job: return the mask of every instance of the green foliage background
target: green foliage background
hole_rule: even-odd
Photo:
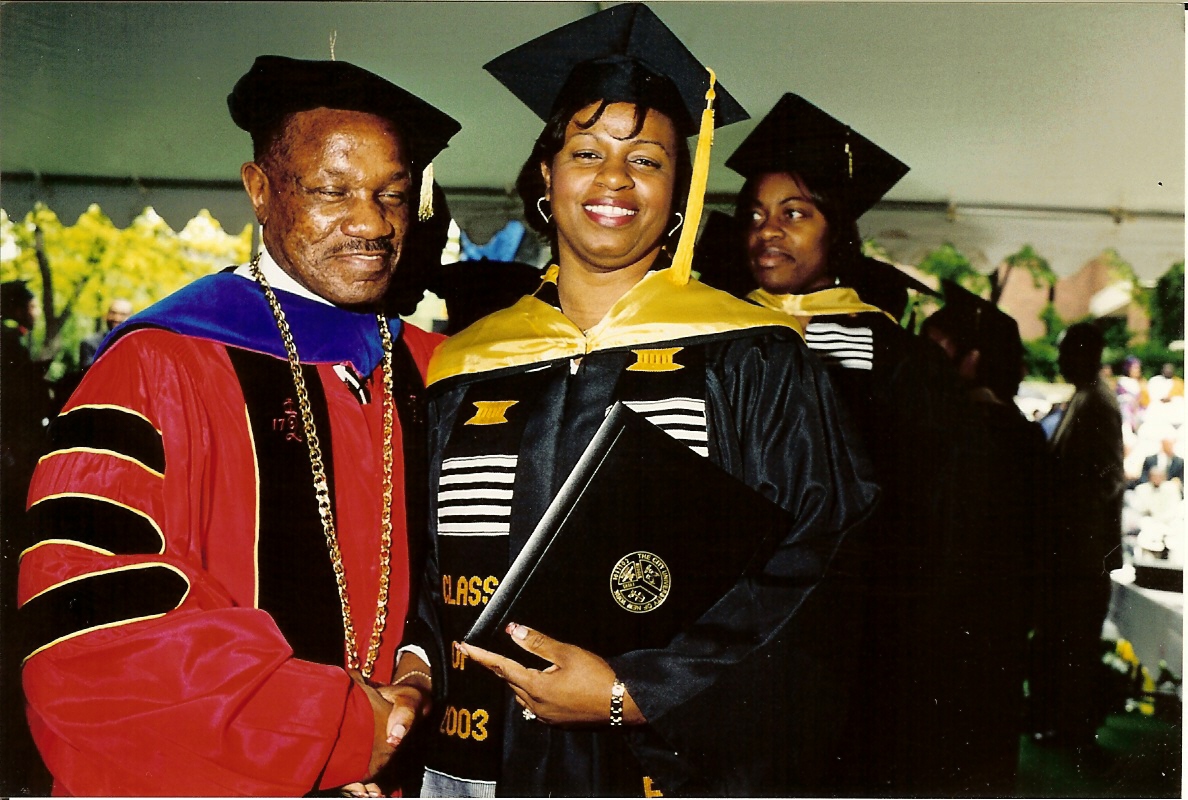
[[[1153,291],[1149,309],[1151,314],[1151,340],[1165,343],[1184,339],[1185,327],[1184,262],[1180,261],[1173,265],[1169,271],[1158,280]]]
[[[149,207],[126,228],[120,229],[94,204],[71,225],[64,224],[50,208],[40,203],[19,223],[0,210],[0,280],[25,279],[31,291],[41,300],[44,282],[39,255],[48,266],[52,288],[52,307],[45,307],[31,337],[35,357],[52,361],[48,377],[53,381],[76,368],[79,342],[96,331],[112,299],[127,298],[138,311],[196,279],[228,265],[248,260],[253,237],[250,224],[237,234],[229,234],[204,210],[177,233]]]
[[[921,270],[944,280],[951,280],[980,295],[986,291],[989,286],[989,279],[974,269],[970,261],[951,243],[947,243],[927,254],[917,267]]]
[[[118,229],[97,205],[93,205],[72,225],[64,224],[51,209],[39,203],[22,221],[13,221],[0,209],[0,280],[23,279],[40,299],[43,281],[39,255],[47,263],[52,285],[52,308],[45,308],[32,337],[35,357],[52,360],[49,379],[59,378],[76,368],[80,341],[96,331],[111,299],[127,298],[138,311],[201,276],[250,258],[253,228],[249,225],[237,234],[229,234],[204,210],[177,233],[149,207],[126,228]],[[1148,341],[1135,341],[1134,334],[1116,321],[1104,321],[1108,342],[1106,361],[1116,361],[1131,353],[1143,360],[1145,374],[1154,375],[1165,361],[1175,363],[1183,375],[1183,351],[1172,351],[1167,345],[1184,338],[1184,262],[1177,262],[1150,290],[1141,287],[1131,265],[1114,250],[1103,252],[1112,279],[1130,281],[1135,288],[1133,298],[1149,312],[1151,323]],[[952,243],[946,243],[926,255],[917,266],[923,272],[958,283],[982,297],[995,288],[991,276],[980,274]],[[1056,363],[1060,333],[1075,320],[1062,320],[1049,302],[1041,314],[1046,334],[1025,344],[1026,368],[1031,379],[1058,380]],[[1006,268],[1027,270],[1036,287],[1054,285],[1057,278],[1048,261],[1028,243],[1005,260]],[[932,298],[918,298],[907,314],[918,322],[938,304]],[[890,260],[879,243],[869,240],[862,244],[866,254]]]
[[[1112,281],[1128,281],[1133,287],[1131,298],[1146,311],[1152,322],[1147,340],[1138,340],[1122,319],[1100,320],[1108,344],[1102,358],[1105,363],[1115,363],[1130,354],[1143,360],[1143,373],[1148,377],[1159,372],[1163,363],[1173,363],[1182,377],[1184,357],[1183,351],[1170,349],[1169,344],[1184,339],[1184,262],[1176,262],[1151,290],[1142,286],[1132,266],[1116,250],[1108,249],[1098,257],[1106,263]],[[1059,337],[1069,325],[1083,320],[1062,320],[1052,304],[1048,302],[1040,316],[1045,326],[1045,335],[1024,343],[1028,378],[1050,381],[1059,380],[1057,362]],[[984,296],[987,287],[994,288],[992,278],[978,273],[963,254],[949,242],[925,256],[918,268],[942,279],[953,280],[977,294]],[[1057,278],[1048,261],[1027,243],[1018,251],[1004,259],[1007,270],[1024,269],[1031,275],[1034,287],[1054,286]]]

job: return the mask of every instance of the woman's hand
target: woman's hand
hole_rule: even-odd
[[[342,787],[340,792],[343,797],[366,798],[376,798],[384,796],[378,785],[374,783],[369,783],[365,784],[356,782]]]
[[[475,646],[461,643],[456,644],[460,652],[493,672],[510,686],[519,704],[533,713],[541,721],[557,725],[608,724],[610,717],[611,688],[616,678],[613,670],[604,659],[579,647],[559,642],[531,629],[512,623],[506,629],[518,646],[550,662],[552,666],[543,671],[527,668],[512,660]],[[624,723],[630,725],[645,724],[646,720],[628,693],[624,696],[623,713]]]

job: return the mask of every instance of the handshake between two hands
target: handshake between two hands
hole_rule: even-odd
[[[428,667],[422,665],[421,669],[398,669],[392,685],[376,685],[369,683],[357,670],[348,670],[353,681],[363,690],[371,704],[375,725],[371,757],[368,766],[368,777],[373,777],[385,766],[416,721],[428,715],[431,709],[431,685],[427,676]],[[384,796],[377,783],[356,782],[342,787],[342,796],[363,798]]]
[[[454,647],[468,659],[491,671],[508,684],[518,703],[525,711],[525,719],[558,725],[603,725],[608,723],[612,685],[616,680],[614,671],[604,659],[582,648],[561,642],[521,625],[507,625],[506,632],[518,646],[550,663],[545,670],[529,669],[513,660],[472,645],[455,643]],[[357,672],[351,671],[351,677],[366,693],[372,705],[375,719],[375,732],[368,776],[373,777],[383,768],[416,722],[431,712],[432,690],[429,668],[417,655],[406,652],[401,656],[390,685],[372,686]],[[647,721],[628,692],[623,695],[622,724],[640,725]],[[342,788],[342,795],[349,797],[379,797],[383,795],[375,783],[353,783]]]

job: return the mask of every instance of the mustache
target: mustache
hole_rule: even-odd
[[[332,255],[368,254],[380,253],[390,255],[396,255],[396,250],[392,242],[386,239],[376,240],[354,239],[339,246],[333,251]]]

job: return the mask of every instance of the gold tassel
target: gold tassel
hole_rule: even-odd
[[[423,172],[421,181],[418,211],[418,220],[423,221],[430,219],[434,215],[433,202],[434,169],[431,161]]]
[[[709,169],[714,130],[713,100],[717,97],[714,88],[716,76],[713,70],[707,67],[709,74],[709,88],[705,96],[707,102],[702,114],[697,147],[693,164],[692,177],[684,217],[684,225],[669,273],[671,281],[678,285],[687,284],[690,279],[693,250],[702,213]]]

